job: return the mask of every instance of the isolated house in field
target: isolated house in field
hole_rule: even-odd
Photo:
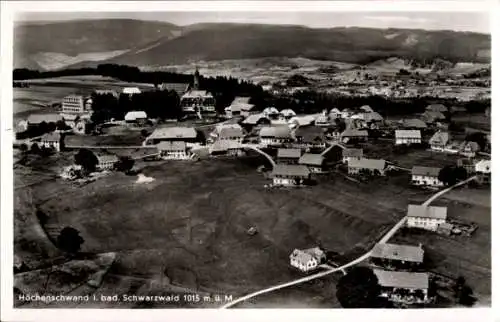
[[[422,130],[427,128],[427,126],[425,122],[419,119],[403,119],[405,120],[401,120],[400,122],[403,128],[408,129]]]
[[[241,145],[237,142],[229,140],[217,140],[215,143],[210,146],[210,154],[215,155],[221,155],[238,156],[242,155]]]
[[[295,131],[295,137],[298,143],[303,144],[308,147],[322,148],[326,147],[325,137],[323,129],[315,126],[299,126]]]
[[[444,151],[450,139],[448,132],[437,131],[434,135],[433,135],[429,141],[429,143],[431,150],[436,151]]]
[[[386,168],[386,161],[379,159],[367,159],[363,158],[357,159],[353,158],[348,160],[348,171],[349,175],[356,175],[363,174],[367,175],[384,176]]]
[[[326,256],[324,252],[320,248],[316,247],[316,248],[305,249],[305,250],[294,249],[290,256],[290,265],[302,271],[303,272],[307,272],[315,269],[322,263],[326,260]]]
[[[185,94],[188,90],[189,88],[189,84],[187,83],[163,83],[159,85],[159,89],[162,90],[171,91],[175,91],[179,97],[180,97]]]
[[[290,129],[288,126],[269,126],[261,128],[259,133],[260,143],[266,145],[271,146],[275,145],[280,145],[294,141]]]
[[[41,147],[44,147],[48,149],[52,149],[58,152],[62,150],[64,147],[64,138],[60,133],[52,132],[53,133],[49,133],[42,135],[40,143]]]
[[[427,273],[406,272],[388,271],[375,269],[374,272],[377,277],[381,290],[381,297],[384,297],[393,302],[412,303],[424,303],[428,302],[429,277]]]
[[[141,90],[137,87],[125,87],[122,89],[122,93],[128,95],[133,96],[131,95],[140,94],[141,92]]]
[[[479,160],[475,165],[475,170],[477,178],[480,183],[490,183],[491,181],[491,161],[489,160]]]
[[[162,141],[156,145],[157,148],[160,154],[160,158],[167,160],[186,160],[191,158],[191,154],[189,153],[185,142],[181,141]]]
[[[341,138],[342,142],[347,143],[354,141],[357,142],[364,142],[368,140],[368,132],[365,130],[350,129],[346,129],[343,133],[342,131]]]
[[[147,121],[147,114],[143,111],[130,111],[125,115],[124,119],[126,123],[132,123],[141,124],[145,124]]]
[[[420,144],[421,142],[421,134],[420,130],[395,130],[395,144],[398,145],[403,145]]]
[[[160,127],[162,128],[157,128],[147,137],[143,143],[144,146],[149,145],[155,145],[163,141],[180,141],[185,142],[188,146],[196,142],[198,137],[197,133],[195,129],[191,127]]]
[[[98,162],[98,163],[96,167],[97,170],[102,170],[100,171],[107,170],[111,170],[113,169],[115,165],[119,160],[117,156],[112,154],[98,154],[96,155]]]
[[[298,160],[299,165],[303,165],[308,167],[311,173],[322,173],[324,170],[324,165],[325,161],[324,157],[320,154],[305,153],[300,157],[299,162]]]
[[[347,164],[349,161],[350,160],[354,159],[359,160],[363,158],[363,151],[362,149],[348,148],[342,150],[342,159],[343,163]]]
[[[448,112],[448,108],[445,105],[441,104],[431,104],[426,107],[426,111],[437,112],[441,113],[445,113]]]
[[[421,247],[406,245],[402,245],[386,243],[378,243],[373,248],[370,257],[370,261],[373,265],[386,268],[387,269],[412,269],[421,266],[424,260],[424,251]]]
[[[443,182],[439,180],[438,176],[441,169],[440,168],[432,167],[414,166],[411,171],[412,177],[412,184],[416,186],[423,186],[440,187],[445,186]]]
[[[273,179],[273,185],[280,186],[301,186],[307,183],[310,178],[310,171],[307,166],[301,165],[293,165],[277,164],[273,169],[271,176]]]
[[[406,226],[412,228],[419,228],[432,231],[436,231],[440,225],[446,223],[447,213],[447,207],[430,206],[416,205],[410,204],[408,206],[407,219]]]
[[[284,149],[286,148],[279,148],[277,154],[277,159],[278,163],[285,164],[297,164],[300,158],[302,153],[300,149],[290,148]]]
[[[478,143],[470,141],[465,141],[460,144],[458,153],[463,156],[468,157],[470,158],[475,157],[477,152],[480,152],[480,147]]]

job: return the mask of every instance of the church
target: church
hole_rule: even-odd
[[[194,116],[200,119],[216,116],[215,104],[215,100],[212,94],[204,90],[199,90],[199,84],[200,74],[197,68],[194,74],[193,86],[185,94],[181,96],[180,104],[183,111],[186,116]]]

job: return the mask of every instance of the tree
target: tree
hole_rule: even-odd
[[[455,177],[454,170],[452,166],[444,166],[440,171],[438,175],[438,179],[442,182],[449,186],[453,185],[457,183],[457,181]]]
[[[80,249],[82,244],[84,243],[84,239],[79,235],[79,231],[71,227],[65,227],[60,233],[57,239],[57,246],[62,250],[68,253],[73,254],[77,253]]]
[[[58,120],[60,121],[57,121],[55,125],[56,125],[56,129],[59,130],[63,130],[61,131],[69,129],[70,127],[66,125],[66,123],[62,120]]]
[[[353,267],[346,275],[342,276],[337,285],[337,290],[336,295],[343,308],[372,308],[379,307],[379,301],[378,297],[381,291],[380,287],[378,283],[378,279],[372,270],[367,267]]]
[[[485,134],[481,132],[474,132],[469,134],[468,134],[465,139],[465,141],[476,142],[480,147],[483,152],[487,144],[487,139]]]
[[[97,158],[93,152],[87,149],[80,149],[78,153],[75,156],[75,164],[80,165],[81,165],[84,170],[88,172],[94,172],[98,163],[98,159]]]
[[[33,143],[31,146],[30,151],[30,153],[39,155],[41,152],[40,148],[37,143]]]
[[[118,171],[125,172],[129,171],[133,168],[134,164],[135,163],[133,159],[127,156],[123,156],[125,157],[121,157],[119,160],[115,165],[115,169]]]

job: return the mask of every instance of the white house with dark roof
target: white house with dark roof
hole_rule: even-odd
[[[390,271],[375,269],[373,273],[377,276],[378,282],[381,288],[381,297],[384,297],[393,302],[414,303],[426,303],[428,300],[429,278],[428,273],[414,272],[406,272]]]
[[[326,260],[326,254],[318,247],[302,250],[296,249],[291,253],[289,257],[291,266],[298,269],[303,272],[307,272],[315,269]]]
[[[425,186],[440,187],[445,186],[443,182],[439,180],[438,176],[441,169],[440,168],[432,167],[414,166],[411,171],[412,177],[411,181],[413,185],[420,186]]]
[[[363,158],[363,150],[361,149],[351,148],[347,148],[342,150],[342,159],[343,163],[347,164],[350,161],[348,160],[354,159],[361,160],[359,159]]]
[[[357,159],[353,158],[348,160],[348,173],[351,175],[356,175],[360,174],[365,173],[369,175],[379,175],[384,176],[386,168],[386,161],[381,159],[369,159],[363,158]]]
[[[204,90],[192,89],[181,96],[180,102],[183,112],[188,113],[198,113],[196,112],[205,113],[215,113],[215,99],[212,94]]]
[[[279,148],[277,154],[277,159],[278,163],[287,164],[297,164],[302,154],[302,153],[301,149],[293,148]]]
[[[321,154],[305,153],[300,157],[299,162],[298,160],[299,165],[303,165],[308,167],[311,173],[322,173],[324,170],[324,165],[325,159]]]
[[[450,139],[449,133],[447,132],[438,131],[430,138],[429,143],[431,150],[436,151],[444,151]]]
[[[260,129],[259,136],[261,144],[270,146],[273,145],[279,145],[287,143],[294,141],[292,135],[290,128],[287,126],[267,126]]]
[[[420,266],[424,260],[424,251],[422,247],[387,243],[379,243],[374,246],[370,255],[370,260],[372,264],[386,268],[390,267],[399,269],[404,268],[414,268]]]
[[[163,141],[180,141],[187,142],[188,146],[196,141],[197,137],[197,133],[194,127],[161,127],[155,129],[151,134],[151,135],[147,137],[143,143],[144,146],[149,145],[155,145]]]
[[[421,142],[421,134],[420,130],[395,130],[395,144],[397,145],[401,145],[420,144]]]
[[[55,132],[51,132],[43,135],[40,142],[41,147],[44,147],[48,149],[54,149],[54,150],[59,152],[64,146],[64,140],[63,136],[59,133]]]
[[[96,155],[98,162],[97,166],[96,164],[96,169],[101,171],[106,170],[111,170],[113,169],[115,165],[119,160],[117,156],[112,154],[98,154]]]
[[[433,231],[437,230],[440,224],[444,224],[446,222],[447,214],[447,208],[445,207],[432,206],[414,205],[408,205],[407,219],[406,223],[408,227],[416,228],[420,228]]]
[[[280,186],[299,186],[304,185],[309,178],[311,173],[307,166],[301,165],[293,165],[277,164],[273,169],[271,176],[273,179],[273,185]]]
[[[188,150],[185,142],[181,141],[162,141],[156,145],[157,148],[160,154],[160,158],[167,160],[187,160],[191,158],[191,156]]]

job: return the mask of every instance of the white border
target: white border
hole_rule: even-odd
[[[493,317],[500,317],[493,309],[402,310],[393,310],[280,310],[276,309],[246,310],[239,309],[221,310],[187,310],[181,309],[159,310],[123,310],[109,309],[105,310],[87,309],[80,310],[70,309],[46,309],[42,310],[30,309],[12,309],[13,218],[12,135],[12,40],[13,13],[22,11],[55,12],[74,12],[75,10],[91,12],[104,11],[157,11],[297,11],[361,11],[406,11],[475,12],[494,11],[494,16],[491,17],[493,45],[493,57],[500,55],[496,30],[500,30],[500,17],[497,1],[410,1],[406,2],[382,1],[308,1],[301,2],[295,1],[203,1],[191,2],[187,1],[169,2],[111,1],[49,1],[13,2],[1,1],[1,68],[2,76],[0,120],[1,124],[1,216],[2,220],[1,233],[2,250],[1,255],[2,271],[1,296],[1,321],[52,321],[56,320],[109,321],[115,320],[126,321],[144,321],[187,320],[204,321],[211,319],[222,321],[288,320],[293,321],[315,320],[319,321],[330,320],[342,321],[367,319],[371,322],[440,320],[440,322],[451,321],[493,321]],[[498,69],[493,62],[493,84],[499,84]],[[492,253],[495,253],[498,238],[492,233]],[[493,277],[492,286],[493,290],[500,289],[500,282]],[[494,111],[492,115],[494,125],[499,121],[500,113]],[[497,195],[497,181],[494,176],[492,192],[492,196]],[[493,105],[498,101],[497,92],[493,91],[492,95]],[[492,216],[492,227],[497,226],[495,216]],[[497,256],[493,260],[493,267],[498,267]],[[493,306],[496,307],[496,297],[493,293]],[[493,197],[493,209],[496,209],[496,201]],[[494,126],[492,135],[496,136],[496,131]]]

